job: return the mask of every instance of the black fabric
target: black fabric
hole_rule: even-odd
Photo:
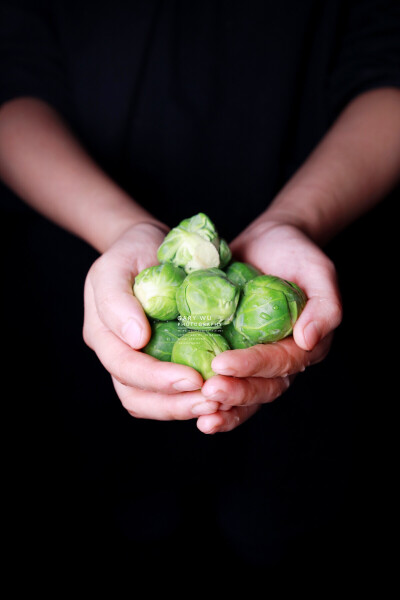
[[[264,209],[293,170],[302,162],[345,102],[361,91],[381,85],[400,85],[400,11],[398,2],[367,1],[314,1],[251,2],[223,1],[168,2],[143,0],[134,2],[2,2],[1,31],[0,102],[21,95],[37,95],[60,109],[90,152],[133,196],[170,225],[189,214],[204,210],[219,224],[225,237],[231,238]]]
[[[354,413],[364,416],[356,425],[376,433],[374,403],[380,383],[371,372],[367,381],[360,377],[366,356],[353,351],[354,322],[358,324],[359,347],[369,351],[370,335],[361,325],[371,317],[368,302],[358,302],[360,282],[368,282],[370,271],[383,269],[370,242],[372,236],[386,257],[393,249],[386,234],[390,202],[327,248],[338,266],[347,313],[328,359],[302,375],[280,400],[266,407],[236,431],[211,437],[198,433],[194,422],[164,423],[134,420],[121,408],[108,375],[81,339],[83,280],[97,253],[24,207],[4,186],[0,197],[5,225],[1,241],[2,273],[8,289],[2,296],[3,332],[7,345],[7,375],[15,387],[6,404],[12,408],[10,487],[12,536],[17,555],[23,547],[32,561],[37,539],[46,545],[35,557],[55,566],[60,548],[72,543],[74,557],[123,558],[126,566],[158,562],[191,565],[193,560],[222,567],[324,565],[351,559],[374,528],[363,492],[352,496],[356,468],[366,469],[368,482],[375,465],[361,454],[371,450],[364,438],[354,467]],[[316,144],[345,103],[364,90],[385,85],[399,86],[399,2],[235,1],[143,2],[1,2],[0,37],[0,103],[25,94],[41,98],[57,108],[98,162],[140,202],[170,225],[201,210],[209,214],[228,241],[267,206],[275,193]],[[376,374],[386,369],[383,356],[374,357]],[[383,279],[393,276],[389,263],[385,262]]]

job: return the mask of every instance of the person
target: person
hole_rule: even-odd
[[[327,357],[335,330],[342,321],[342,303],[334,264],[323,249],[336,235],[369,211],[398,185],[400,170],[400,14],[396,2],[359,1],[315,3],[309,0],[302,3],[189,3],[135,2],[128,8],[125,3],[62,3],[2,2],[2,52],[0,128],[0,175],[5,185],[34,210],[90,246],[98,253],[85,278],[83,338],[110,376],[118,398],[138,428],[165,421],[188,421],[195,420],[200,433],[209,435],[243,429],[249,449],[256,443],[245,424],[254,420],[256,432],[266,405],[296,389],[299,373]],[[149,341],[150,326],[131,288],[136,273],[157,262],[156,252],[167,231],[181,219],[205,211],[229,240],[233,256],[303,287],[309,299],[289,339],[240,351],[226,351],[211,363],[217,375],[204,383],[197,371],[182,365],[161,362],[139,351]],[[265,482],[255,491],[261,509],[255,509],[258,520],[265,509]],[[232,448],[232,441],[218,435],[218,447]],[[269,460],[262,454],[257,459],[261,471]],[[272,554],[277,553],[279,534],[274,533]]]

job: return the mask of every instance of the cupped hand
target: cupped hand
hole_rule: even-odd
[[[340,324],[342,317],[341,299],[334,265],[321,249],[300,230],[292,225],[266,222],[249,227],[232,242],[231,247],[234,259],[253,264],[266,274],[276,275],[299,285],[306,293],[308,301],[293,330],[293,336],[272,344],[257,345],[247,349],[225,351],[213,360],[212,369],[218,374],[206,381],[202,389],[204,398],[222,403],[219,410],[213,414],[199,417],[197,427],[206,434],[232,430],[253,415],[262,405],[278,398],[288,387],[297,373],[322,360],[328,354],[335,328]]]
[[[86,343],[96,354],[100,361],[111,375],[116,392],[127,411],[135,417],[159,420],[183,420],[215,412],[219,406],[217,402],[207,400],[199,391],[204,381],[197,371],[187,366],[160,361],[140,351],[149,341],[151,333],[150,325],[140,304],[133,294],[132,287],[136,275],[145,268],[157,263],[157,250],[167,232],[153,223],[140,223],[132,226],[103,254],[93,264],[86,277],[84,295],[84,315],[83,336]]]

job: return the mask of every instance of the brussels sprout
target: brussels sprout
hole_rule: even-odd
[[[220,241],[215,227],[209,217],[203,213],[198,214],[182,221],[166,235],[162,243],[158,249],[157,257],[160,262],[170,262],[177,266],[184,268],[187,273],[200,269],[215,267],[221,266],[220,247]],[[225,241],[221,249],[222,257],[222,261],[225,265],[230,259],[229,256],[230,251],[228,246]]]
[[[303,309],[307,301],[307,297],[305,293],[298,285],[293,282],[289,281],[290,285],[295,288],[295,289],[298,293],[301,299],[301,303],[304,305],[302,307]],[[301,311],[300,311],[298,315],[299,317]]]
[[[173,346],[171,358],[172,362],[189,366],[197,370],[205,380],[215,375],[211,367],[211,363],[214,357],[224,351],[229,349],[228,343],[223,336],[217,333],[198,331],[190,331],[182,336]]]
[[[197,233],[205,239],[207,239],[212,242],[218,237],[217,231],[215,225],[208,216],[204,213],[198,213],[192,217],[182,220],[177,226],[189,232]]]
[[[169,263],[152,266],[143,270],[136,276],[133,288],[134,294],[141,304],[146,314],[153,319],[165,321],[176,319],[178,312],[176,301],[176,290],[180,286],[186,275],[184,270]]]
[[[225,270],[226,275],[235,285],[241,288],[250,280],[257,276],[262,275],[262,272],[254,266],[247,263],[240,262],[232,262]]]
[[[198,270],[188,274],[176,293],[176,300],[180,318],[184,326],[189,329],[204,330],[213,330],[229,323],[233,320],[234,315],[239,299],[240,290],[228,279],[222,270],[215,268]]]
[[[232,254],[228,244],[224,239],[220,239],[219,249],[220,261],[219,269],[223,269],[227,266],[230,261],[232,257]]]
[[[295,323],[306,303],[306,297],[303,291],[295,284],[275,276],[269,275],[262,275],[256,277],[245,284],[239,304],[233,321],[235,329],[253,344],[275,342],[291,334]]]
[[[163,321],[159,322],[153,322],[151,325],[151,338],[147,345],[142,350],[143,352],[163,361],[171,361],[172,350],[175,343],[179,338],[187,332],[187,329],[182,326],[179,321]]]
[[[242,349],[252,347],[250,346],[255,345],[251,342],[244,336],[235,329],[233,322],[230,323],[222,328],[222,334],[228,342],[231,349]]]

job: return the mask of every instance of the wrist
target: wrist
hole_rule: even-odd
[[[328,193],[320,188],[293,186],[289,184],[276,197],[266,211],[253,223],[258,227],[266,229],[279,226],[290,226],[299,230],[319,246],[323,245],[332,238],[338,225],[333,214],[329,214],[328,208],[332,203],[332,198],[328,199]]]
[[[130,211],[112,214],[108,220],[104,214],[104,220],[108,224],[102,227],[94,227],[85,239],[97,250],[102,254],[106,251],[119,239],[126,233],[134,227],[142,225],[150,225],[156,228],[165,235],[169,232],[169,227],[157,219],[140,207],[137,211]]]

